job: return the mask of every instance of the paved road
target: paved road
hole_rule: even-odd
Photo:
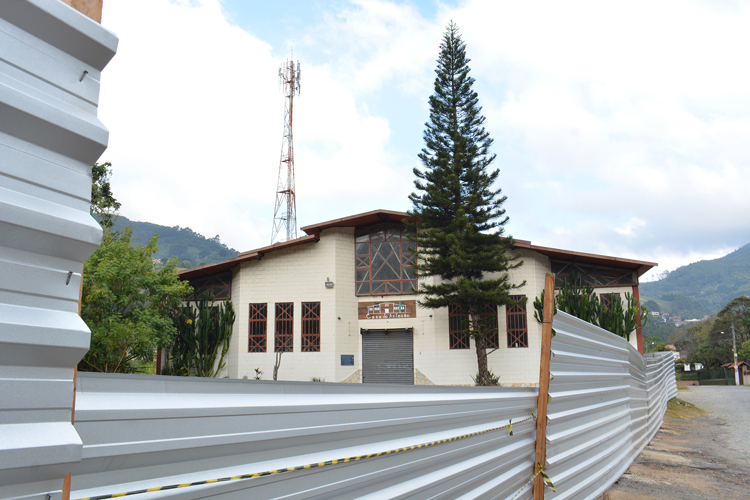
[[[719,418],[724,427],[721,437],[725,440],[724,444],[750,461],[750,386],[691,386],[689,391],[680,391],[677,397],[693,404],[709,412],[713,416]]]

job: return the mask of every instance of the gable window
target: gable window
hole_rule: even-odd
[[[569,261],[555,259],[551,259],[551,270],[555,275],[555,285],[557,288],[562,287],[566,278],[569,277],[574,270],[580,275],[584,284],[588,284],[594,287],[621,286],[632,286],[637,284],[637,278],[635,278],[633,270]]]
[[[526,312],[525,295],[515,295],[510,297],[518,302],[512,305],[506,306],[506,319],[507,341],[507,348],[513,348],[528,347],[527,313]]]
[[[449,345],[450,349],[470,349],[469,337],[465,332],[469,327],[468,314],[463,313],[457,304],[453,304],[449,306]],[[497,307],[487,304],[480,314],[480,322],[484,330],[488,331],[487,348],[497,348],[499,343]]]
[[[202,297],[204,293],[208,293],[213,296],[214,300],[222,300],[231,299],[231,293],[232,271],[221,273],[190,280],[190,284],[194,289],[193,294],[196,300]]]
[[[293,352],[293,303],[275,303],[276,312],[275,317],[275,352]]]
[[[364,229],[355,231],[355,265],[356,295],[388,295],[411,294],[417,290],[416,274],[413,268],[414,260],[414,243],[409,240],[404,233],[403,227],[396,224],[382,224]]]
[[[321,348],[320,309],[320,302],[302,302],[302,334],[301,338],[302,346],[301,352],[320,352]]]
[[[255,353],[265,353],[267,349],[267,304],[249,304],[249,343],[248,352]]]

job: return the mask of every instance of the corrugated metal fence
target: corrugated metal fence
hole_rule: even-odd
[[[550,396],[548,409],[547,452],[547,472],[557,489],[556,493],[548,492],[545,498],[556,499],[580,499],[595,498],[613,484],[652,438],[662,423],[668,399],[677,395],[673,353],[659,353],[642,356],[624,339],[609,333],[562,312],[557,312],[552,324],[556,334],[552,342]]]
[[[71,423],[74,368],[89,347],[89,330],[78,315],[79,288],[83,263],[98,247],[102,231],[89,213],[91,167],[106,147],[109,133],[96,117],[100,72],[114,54],[118,39],[95,22],[57,0],[1,0],[0,5],[0,497],[61,498],[62,479],[81,458],[82,444]]]
[[[169,497],[194,498],[213,496],[228,498],[511,498],[531,479],[534,468],[535,426],[531,413],[536,411],[536,389],[342,384],[202,379],[147,376],[80,374],[75,426],[84,443],[82,462],[74,469],[72,498],[127,492],[293,468],[298,470],[248,479],[229,480],[138,494],[140,499]],[[661,423],[668,399],[677,393],[671,354],[641,356],[623,339],[559,312],[552,323],[556,333],[552,345],[547,471],[558,493],[547,492],[547,498],[595,498],[620,476],[655,433]],[[531,499],[531,488],[524,489],[517,498]],[[386,453],[366,460],[363,456]]]

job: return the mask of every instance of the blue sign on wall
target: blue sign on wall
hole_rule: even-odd
[[[341,355],[341,366],[354,366],[354,355]]]

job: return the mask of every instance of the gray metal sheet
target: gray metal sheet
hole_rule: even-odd
[[[84,443],[81,463],[74,467],[73,486],[76,497],[200,480],[378,452],[471,434],[528,418],[536,407],[536,389],[314,383],[202,379],[173,377],[109,375],[81,373],[76,406],[76,427]],[[439,498],[512,496],[529,478],[534,450],[535,423],[530,419],[513,426],[513,436],[503,429],[433,446],[358,462],[269,477],[151,494],[143,498],[165,497],[196,498],[210,494],[230,498],[234,495],[256,498],[350,498],[353,492],[393,497]],[[517,473],[526,470],[525,478]]]
[[[383,383],[414,384],[413,343],[413,329],[369,330],[362,330],[362,379],[364,383]]]
[[[82,442],[70,422],[73,393],[73,369],[89,346],[89,330],[76,313],[82,265],[99,245],[101,230],[89,214],[91,167],[107,145],[108,132],[96,117],[100,72],[115,53],[117,38],[98,24],[58,0],[9,0],[0,2],[0,498],[61,498],[62,479],[81,458]]]
[[[627,468],[661,425],[666,404],[667,387],[674,382],[674,367],[664,358],[652,359],[643,357],[624,339],[559,311],[552,322],[556,334],[552,342],[550,401],[548,406],[547,453],[547,472],[557,490],[556,494],[547,490],[545,498],[556,499],[594,499],[612,485]]]

